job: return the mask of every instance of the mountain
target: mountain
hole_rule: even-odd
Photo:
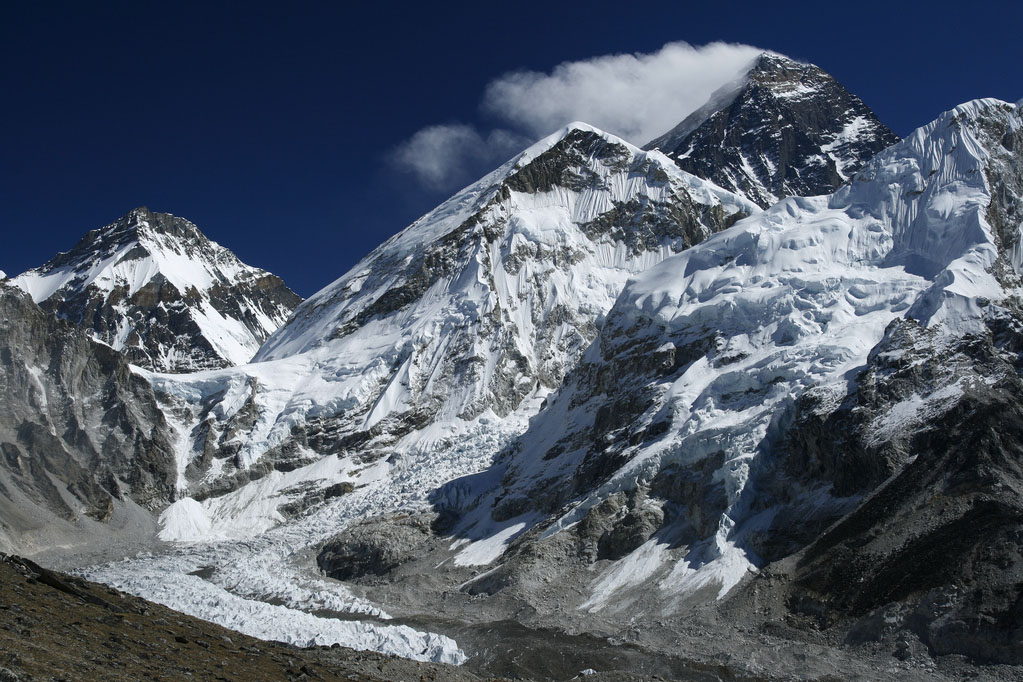
[[[335,646],[301,646],[262,640],[177,612],[159,604],[122,594],[109,587],[43,568],[29,559],[0,554],[0,648],[4,653],[0,674],[8,682],[61,679],[83,682],[135,682],[139,680],[195,679],[246,682],[277,682],[283,680],[314,680],[378,682],[418,678],[448,682],[501,682],[487,669],[471,671],[451,665],[427,663]]]
[[[628,278],[760,209],[750,202],[682,171],[659,152],[644,152],[592,127],[576,123],[537,143],[384,243],[343,277],[306,301],[247,365],[186,375],[141,373],[149,379],[174,430],[180,497],[159,516],[159,538],[185,544],[152,555],[90,568],[90,577],[244,632],[284,641],[306,642],[311,634],[425,660],[460,662],[466,657],[453,640],[433,633],[444,624],[416,620],[416,636],[379,622],[390,614],[343,586],[302,569],[303,576],[295,581],[296,551],[312,557],[315,546],[356,521],[426,507],[428,493],[450,479],[488,467],[493,455],[520,432],[595,336]],[[322,618],[321,613],[343,613],[363,620]]]
[[[464,662],[469,656],[492,657],[522,677],[521,652],[573,647],[632,660],[643,670],[718,677],[833,679],[964,679],[978,662],[1023,666],[1023,567],[1018,550],[1023,510],[1023,246],[1023,105],[981,99],[961,105],[874,156],[832,194],[782,199],[763,211],[753,202],[682,170],[659,150],[644,151],[581,123],[541,141],[388,240],[346,274],[299,306],[247,364],[177,375],[140,369],[6,286],[11,330],[0,351],[11,393],[1,484],[16,514],[20,495],[55,516],[79,505],[97,519],[138,502],[159,513],[157,551],[78,570],[92,579],[258,637],[300,644],[342,642],[426,661]],[[525,656],[548,674],[569,677],[568,665]]]
[[[662,153],[642,151],[585,124],[574,124],[533,146],[474,185],[462,191],[369,254],[348,273],[297,307],[289,322],[266,341],[249,366],[185,377],[153,377],[155,387],[184,419],[179,422],[193,495],[203,497],[272,470],[307,465],[329,455],[355,457],[364,464],[411,449],[448,447],[469,432],[467,460],[483,462],[509,434],[517,432],[547,394],[556,387],[592,339],[628,278],[758,210],[754,204],[677,169]]]
[[[29,552],[61,546],[69,550],[120,534],[127,540],[153,533],[152,513],[165,507],[173,498],[176,480],[175,454],[171,434],[149,383],[134,373],[119,353],[91,339],[80,329],[42,310],[8,280],[0,283],[0,400],[4,406],[0,419],[0,550]]]
[[[763,53],[743,76],[719,90],[705,106],[688,117],[677,126],[643,148],[663,150],[684,170],[743,195],[765,208],[785,197],[830,194],[852,177],[860,167],[878,152],[898,141],[898,137],[889,130],[858,97],[848,92],[839,82],[815,65],[800,63],[776,54]]]
[[[618,623],[652,611],[667,619],[723,598],[735,621],[756,628],[772,615],[799,639],[823,632],[834,641],[914,642],[932,654],[959,654],[980,662],[1023,663],[1020,641],[1023,571],[1015,541],[1023,520],[1023,436],[1019,428],[1023,405],[1023,307],[1020,300],[1023,268],[1023,110],[996,99],[961,104],[867,163],[849,184],[830,196],[788,199],[641,273],[625,287],[593,344],[523,434],[502,453],[493,470],[447,484],[432,496],[456,539],[447,554],[484,572],[460,588],[493,597],[506,591],[538,612],[552,609],[547,584],[580,585],[560,607]],[[424,554],[424,561],[436,565],[444,550]]]
[[[242,263],[233,253],[206,238],[194,224],[182,218],[138,208],[108,226],[89,232],[72,250],[62,253],[41,267],[25,272],[12,280],[45,309],[86,329],[92,337],[123,353],[134,364],[159,372],[185,372],[247,363],[263,341],[282,324],[301,299],[276,276]]]

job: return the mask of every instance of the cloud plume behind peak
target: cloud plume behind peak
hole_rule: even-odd
[[[549,72],[521,71],[507,73],[490,82],[483,93],[480,109],[489,118],[503,125],[485,134],[470,124],[434,125],[421,129],[392,152],[391,161],[398,168],[413,175],[427,190],[450,190],[475,178],[482,171],[497,165],[533,141],[573,121],[584,121],[640,146],[666,132],[708,101],[716,90],[743,75],[763,49],[747,45],[713,43],[699,47],[674,41],[651,53],[605,55],[559,64]]]
[[[450,190],[473,180],[481,169],[498,165],[532,142],[530,138],[507,130],[497,129],[485,135],[472,126],[464,124],[431,125],[420,130],[390,153],[390,161],[401,170],[410,174],[426,189],[441,191]]]
[[[717,43],[699,47],[677,42],[667,44],[654,53],[609,55],[560,64],[549,73],[515,72],[503,75],[488,85],[483,101],[483,110],[539,137],[573,120],[584,121],[639,145],[644,144],[667,131],[709,100],[714,91],[741,75],[764,50],[752,46]]]

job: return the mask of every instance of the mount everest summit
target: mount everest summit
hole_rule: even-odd
[[[820,657],[805,674],[869,675],[876,652],[959,656],[976,663],[1022,665],[1019,558],[1021,433],[1020,198],[1023,194],[1023,115],[1019,105],[980,99],[952,109],[900,142],[858,99],[818,68],[766,53],[700,110],[644,150],[585,124],[573,124],[542,140],[389,239],[339,279],[302,303],[270,274],[244,266],[182,219],[139,209],[38,269],[0,284],[9,318],[32,319],[35,330],[54,325],[75,347],[29,352],[32,342],[9,331],[3,369],[9,404],[20,406],[2,430],[6,495],[86,528],[111,518],[158,519],[159,551],[83,570],[89,577],[254,635],[302,644],[336,642],[424,659],[464,663],[472,628],[500,622],[593,635],[655,652],[717,662],[727,649],[765,637],[773,651],[768,673],[790,670],[807,647]],[[111,423],[88,411],[61,418],[82,384],[63,368],[94,365],[85,388],[125,414]],[[7,545],[21,551],[44,551],[27,518],[9,524]],[[864,662],[834,660],[837,645],[858,648]],[[62,486],[89,511],[71,510]]]
[[[670,156],[682,169],[745,196],[765,208],[788,196],[811,196],[831,193],[851,178],[866,161],[898,139],[863,102],[817,66],[797,62],[779,55],[764,53],[745,74],[716,92],[708,103],[665,134],[647,144],[645,148],[657,148]]]

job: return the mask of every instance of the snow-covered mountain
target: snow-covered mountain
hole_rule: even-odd
[[[720,161],[734,187],[763,202],[825,179],[832,195],[784,199],[768,209],[681,169],[659,150],[644,151],[584,124],[574,124],[536,144],[387,241],[346,274],[301,305],[247,364],[177,375],[114,367],[132,389],[144,411],[119,420],[111,444],[135,440],[146,454],[141,482],[176,500],[160,514],[159,537],[180,545],[87,570],[94,578],[246,632],[301,644],[343,642],[424,659],[464,662],[460,642],[412,627],[321,617],[325,611],[385,621],[394,613],[438,630],[452,623],[515,621],[674,651],[686,632],[714,662],[749,638],[791,637],[801,661],[807,642],[893,641],[910,633],[931,651],[1023,665],[1017,603],[1023,567],[1016,550],[1023,517],[1023,302],[1023,106],[988,99],[966,103],[862,163],[887,133],[814,68],[767,55],[679,138],[694,145],[679,161],[721,151],[711,120],[736,121],[738,157]],[[755,113],[786,122],[768,137],[793,173],[756,172],[742,186],[734,169],[754,168]],[[113,237],[104,257],[51,267],[53,281],[83,281],[133,260]],[[38,409],[40,394],[34,357],[9,372],[20,403]],[[40,428],[80,447],[75,425],[53,420]],[[836,104],[829,133],[816,117],[822,98]],[[123,456],[101,489],[126,487]],[[45,272],[18,281],[28,291],[45,292]],[[90,487],[79,498],[99,509],[107,499]],[[164,410],[154,414],[150,386]]]
[[[456,563],[486,565],[485,578],[469,588],[490,595],[509,589],[542,610],[545,584],[586,584],[574,607],[585,613],[623,619],[654,608],[662,617],[725,595],[770,561],[779,561],[813,543],[813,569],[797,563],[794,607],[805,615],[825,613],[824,604],[839,599],[846,610],[828,617],[873,617],[892,600],[906,600],[894,622],[920,629],[940,650],[1012,662],[1023,662],[1023,649],[1006,643],[996,626],[961,631],[960,625],[982,612],[1009,619],[1014,607],[1000,595],[1018,579],[1019,561],[1005,555],[1006,572],[982,570],[983,556],[1004,555],[997,538],[1018,533],[1023,485],[1017,416],[1023,408],[1023,317],[1020,298],[1023,267],[1023,113],[1019,105],[981,99],[953,109],[870,161],[848,185],[829,197],[791,198],[641,273],[627,285],[581,362],[490,472],[452,482],[433,496],[438,510],[458,514]],[[931,549],[954,538],[973,557],[934,571]],[[899,573],[919,561],[921,580],[906,586]],[[992,529],[990,539],[972,537],[965,527],[972,523]],[[921,616],[940,598],[945,621]],[[863,584],[856,597],[842,596],[852,583]],[[841,532],[820,535],[845,516]],[[778,592],[774,582],[762,581],[757,589]]]
[[[182,375],[147,373],[176,431],[178,500],[160,515],[160,538],[188,543],[177,551],[91,569],[90,576],[249,633],[300,643],[337,641],[425,659],[461,662],[465,656],[451,639],[398,627],[318,617],[321,611],[346,612],[383,620],[388,613],[328,579],[294,573],[295,550],[306,551],[358,520],[426,508],[428,493],[452,478],[488,467],[494,454],[521,430],[592,340],[628,278],[760,209],[755,204],[677,169],[662,153],[644,152],[590,126],[574,124],[531,147],[386,242],[344,276],[305,302],[249,365]]]
[[[831,193],[853,176],[860,167],[878,152],[899,140],[858,97],[848,92],[839,82],[815,65],[800,63],[774,53],[764,53],[735,81],[721,88],[708,103],[668,132],[644,146],[665,152],[684,170],[743,195],[765,208],[787,196],[813,196]]]
[[[206,238],[194,224],[182,218],[138,208],[108,226],[89,232],[72,250],[62,253],[41,267],[25,272],[12,280],[45,309],[86,329],[92,337],[123,353],[134,364],[157,371],[178,373],[247,363],[263,341],[284,322],[301,299],[272,274],[242,263],[233,253]]]
[[[604,317],[628,278],[760,209],[752,203],[681,171],[660,152],[645,152],[587,125],[574,124],[533,146],[474,185],[468,187],[379,247],[348,273],[297,307],[289,323],[268,339],[249,366],[182,377],[153,377],[154,384],[181,415],[183,479],[197,496],[236,486],[251,467],[257,471],[310,464],[328,455],[357,456],[362,462],[414,448],[440,449],[470,431],[478,435],[465,441],[483,463],[556,386],[598,332]]]

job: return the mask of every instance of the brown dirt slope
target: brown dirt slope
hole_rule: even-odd
[[[475,682],[481,678],[452,666],[420,663],[337,647],[298,648],[285,644],[258,640],[97,584],[44,569],[28,560],[0,554],[0,682],[29,681],[104,682],[154,680],[218,680],[251,682],[277,680],[349,680],[355,682],[374,682],[382,680]]]

